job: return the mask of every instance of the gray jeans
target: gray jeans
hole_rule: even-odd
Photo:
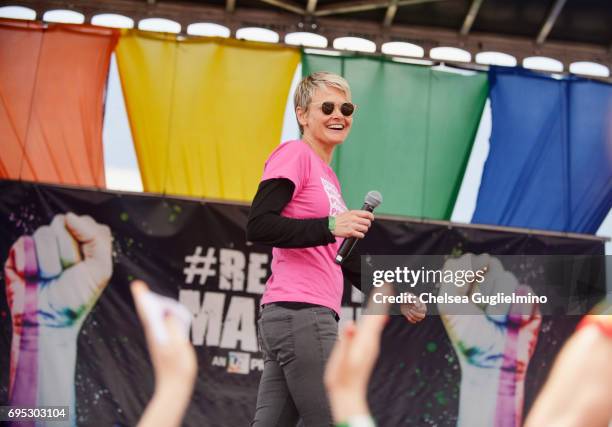
[[[337,337],[338,325],[333,311],[325,307],[312,307],[293,309],[267,304],[262,310],[258,323],[259,338],[264,358],[264,368],[258,391],[256,411],[251,425],[257,427],[284,427],[295,426],[300,418],[304,427],[317,427],[332,426],[333,422],[323,380],[325,366]]]

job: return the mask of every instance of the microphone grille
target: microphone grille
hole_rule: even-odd
[[[378,206],[382,203],[383,199],[383,198],[380,192],[376,191],[369,191],[366,195],[365,199],[365,203],[373,207],[374,208]]]

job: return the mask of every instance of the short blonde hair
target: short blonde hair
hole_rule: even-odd
[[[294,107],[296,111],[299,106],[305,111],[307,111],[316,90],[325,87],[332,87],[340,90],[345,93],[345,94],[350,101],[351,97],[351,91],[348,83],[342,76],[329,72],[316,72],[302,79],[295,90],[294,99]],[[303,134],[303,126],[298,122],[300,133]]]

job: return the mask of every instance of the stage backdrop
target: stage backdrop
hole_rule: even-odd
[[[39,351],[55,347],[53,355],[38,358],[39,400],[47,379],[40,377],[46,372],[67,372],[66,390],[75,390],[78,425],[135,425],[152,393],[154,380],[144,340],[129,291],[129,282],[138,277],[148,282],[154,291],[180,300],[194,313],[191,338],[198,354],[199,376],[185,426],[247,426],[255,407],[256,391],[263,364],[258,348],[255,326],[259,302],[269,270],[270,249],[245,242],[246,206],[139,194],[124,194],[0,180],[0,259],[10,260],[1,279],[0,308],[0,403],[9,403],[10,353],[12,337],[25,333],[13,327],[15,314],[28,310],[26,306],[17,307],[14,269],[19,269],[21,252],[35,245],[39,270],[25,269],[26,288],[41,285],[38,297],[39,309],[72,314],[71,321],[54,328],[53,333],[71,330],[58,354],[54,342],[43,342]],[[439,317],[433,315],[414,327],[400,317],[393,318],[384,334],[382,353],[371,383],[370,405],[381,426],[422,425],[452,426],[457,423],[460,370],[458,360]],[[503,254],[603,254],[603,243],[594,240],[527,234],[406,221],[378,219],[360,248],[364,254],[458,254],[465,252]],[[60,216],[69,212],[94,218],[84,222],[95,231],[91,239],[108,239],[101,224],[109,227],[112,233],[112,274],[108,283],[97,284],[91,295],[81,289],[83,282],[63,280],[78,260],[52,266],[43,253],[42,242],[58,230],[58,222],[69,221]],[[551,367],[551,361],[578,321],[578,317],[544,317],[525,383],[525,406],[527,411]],[[360,311],[351,294],[345,292],[344,320],[352,318]],[[50,316],[40,321],[39,332],[43,337],[47,323],[59,318]],[[90,264],[104,261],[95,253],[83,255]],[[477,407],[496,403],[485,397],[472,403]],[[81,296],[88,301],[77,307],[72,307]],[[75,353],[54,359],[62,351]],[[76,355],[74,367],[65,365]],[[73,345],[66,341],[73,336]]]

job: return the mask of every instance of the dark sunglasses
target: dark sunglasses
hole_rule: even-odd
[[[339,110],[344,117],[350,117],[354,112],[356,108],[356,105],[349,102],[346,102],[339,105]],[[336,107],[336,103],[327,101],[321,103],[321,111],[326,115],[331,115]]]

